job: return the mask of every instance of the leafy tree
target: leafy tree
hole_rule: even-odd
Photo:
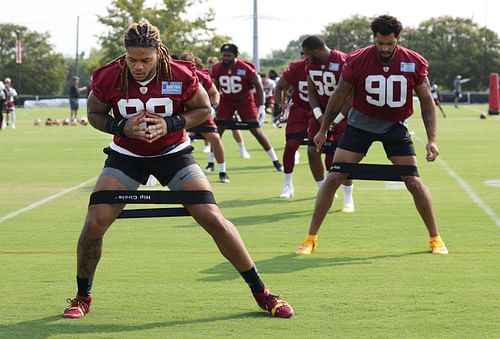
[[[48,33],[31,32],[26,27],[12,24],[0,24],[0,61],[1,79],[8,76],[13,79],[14,85],[20,94],[27,94],[46,95],[62,93],[67,72],[66,65],[64,58],[61,54],[53,52],[53,47],[47,42],[50,36]],[[17,35],[22,40],[22,64],[16,65],[15,55]],[[20,79],[17,79],[17,67],[19,67]]]
[[[489,87],[489,72],[496,72],[500,67],[500,41],[496,33],[486,28],[481,28],[470,19],[456,18],[446,16],[431,19],[424,21],[416,28],[405,29],[402,34],[402,44],[419,52],[429,61],[429,71],[430,77],[444,88],[452,89],[453,79],[459,74],[472,80],[465,86],[469,90],[483,90]]]
[[[327,46],[349,53],[350,52],[366,46],[373,43],[372,32],[370,28],[371,18],[356,15],[337,23],[332,23],[326,26],[323,32],[324,39]]]
[[[123,33],[131,23],[145,19],[160,29],[162,41],[173,54],[180,54],[185,51],[190,51],[204,61],[210,56],[219,55],[219,48],[229,37],[216,35],[215,30],[208,25],[214,20],[214,13],[212,9],[198,18],[192,21],[185,19],[188,9],[203,2],[203,0],[164,0],[160,6],[146,7],[145,0],[113,0],[107,9],[108,13],[104,16],[98,16],[99,21],[110,28],[107,33],[99,37],[103,48],[102,62],[106,62],[123,54]]]

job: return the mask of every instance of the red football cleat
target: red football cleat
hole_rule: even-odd
[[[77,296],[72,299],[67,299],[68,303],[70,303],[70,306],[64,310],[63,317],[66,318],[82,318],[90,311],[90,307],[92,303],[92,296],[85,297]]]
[[[293,316],[294,312],[292,306],[285,301],[279,298],[279,296],[273,294],[266,288],[263,293],[254,293],[253,295],[259,306],[261,308],[264,310],[267,310],[272,317],[289,318]]]

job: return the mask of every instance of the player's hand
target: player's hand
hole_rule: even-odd
[[[439,150],[436,143],[434,142],[429,142],[428,144],[427,142],[426,149],[427,153],[426,158],[427,161],[433,161],[437,158],[439,154]]]
[[[159,139],[168,133],[166,123],[163,117],[149,112],[145,112],[145,121],[147,125],[146,127],[148,140],[147,141],[148,143],[152,143]]]
[[[325,142],[327,137],[327,133],[320,130],[314,137],[313,139],[314,143],[316,146],[316,152],[321,152],[322,147]]]
[[[124,126],[123,131],[126,137],[146,141],[148,140],[146,133],[147,133],[146,127],[145,116],[144,112],[139,112],[139,113],[127,119]]]

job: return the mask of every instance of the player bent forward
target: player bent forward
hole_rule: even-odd
[[[134,190],[152,174],[164,185],[168,185],[170,189],[186,191],[199,190],[212,191],[209,183],[200,167],[195,163],[185,129],[198,125],[207,119],[210,113],[210,104],[207,92],[198,84],[194,64],[171,59],[168,50],[161,42],[159,30],[147,22],[133,23],[124,34],[125,54],[94,72],[92,90],[88,102],[88,121],[97,129],[114,135],[113,142],[105,151],[108,155],[103,169],[94,188],[94,192],[105,190]],[[198,223],[212,236],[220,251],[240,273],[248,284],[259,306],[275,317],[288,318],[294,314],[290,305],[271,293],[265,286],[235,226],[224,217],[216,204],[188,204],[184,206]],[[124,208],[124,204],[90,204],[77,247],[77,294],[63,314],[64,318],[81,318],[89,312],[92,302],[91,289],[94,276],[102,251],[103,235]]]

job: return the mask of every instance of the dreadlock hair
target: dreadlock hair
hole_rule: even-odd
[[[382,15],[377,17],[372,21],[370,26],[374,36],[378,33],[385,36],[390,35],[392,32],[396,38],[399,37],[400,33],[403,29],[402,23],[396,18],[392,16],[388,15]]]
[[[136,23],[132,23],[125,32],[123,38],[125,48],[131,47],[152,48],[157,50],[158,54],[158,59],[156,72],[159,74],[163,74],[167,80],[171,80],[170,53],[166,46],[162,43],[159,29],[144,19]],[[122,89],[126,94],[128,100],[128,78],[130,71],[125,60],[125,53],[111,62],[118,62],[121,68],[121,85]],[[157,76],[157,82],[159,81]]]

